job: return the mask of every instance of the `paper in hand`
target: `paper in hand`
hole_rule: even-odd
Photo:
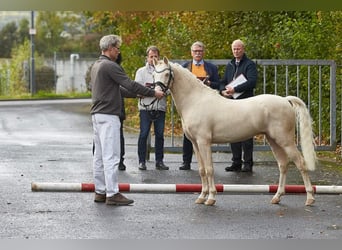
[[[234,87],[233,88],[246,82],[247,82],[247,80],[243,74],[241,74],[237,77],[227,85],[226,84],[226,88],[228,86]],[[233,98],[235,99],[243,93],[244,92],[237,92],[233,94]]]

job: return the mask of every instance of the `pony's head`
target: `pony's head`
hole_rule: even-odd
[[[171,66],[167,57],[164,57],[163,60],[159,60],[154,59],[153,63],[155,68],[153,75],[154,82],[158,87],[159,85],[164,92],[165,92],[172,87],[171,86],[174,78],[173,70],[172,72]]]

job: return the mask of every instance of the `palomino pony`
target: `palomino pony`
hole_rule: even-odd
[[[159,86],[165,91],[169,89],[182,122],[183,130],[188,139],[192,142],[195,154],[198,161],[202,187],[201,193],[196,200],[196,204],[214,205],[216,201],[215,197],[217,193],[214,181],[214,174],[211,147],[212,143],[226,143],[242,141],[259,134],[264,134],[277,161],[280,172],[278,188],[276,193],[270,202],[277,205],[280,201],[281,196],[285,194],[286,175],[289,162],[293,161],[301,173],[305,186],[307,196],[305,205],[309,206],[313,204],[315,200],[313,194],[314,193],[308,173],[315,169],[316,157],[314,148],[311,118],[304,102],[300,99],[294,96],[281,97],[276,95],[264,94],[240,100],[233,100],[222,97],[218,92],[203,84],[189,71],[178,64],[170,62],[166,57],[161,61],[154,60],[155,69],[154,76],[155,84]],[[300,126],[300,139],[303,156],[297,148],[295,141],[296,117]]]

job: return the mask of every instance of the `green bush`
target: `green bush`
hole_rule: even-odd
[[[51,91],[51,92],[55,90],[55,75],[56,77],[55,70],[51,67],[47,66],[43,66],[41,67],[36,69],[35,71],[35,75],[36,91]]]

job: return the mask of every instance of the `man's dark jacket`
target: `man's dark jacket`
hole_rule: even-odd
[[[246,77],[247,80],[248,81],[234,88],[235,92],[244,92],[240,96],[235,99],[241,99],[249,97],[254,96],[254,90],[256,86],[257,80],[257,68],[255,63],[251,60],[244,54],[239,63],[238,67],[238,69],[236,64],[236,59],[235,58],[228,62],[223,79],[221,80],[220,91],[225,89],[225,86],[233,80],[234,76],[234,74],[237,76],[236,77],[242,74]],[[237,70],[236,75],[235,73],[236,69],[237,67]]]

